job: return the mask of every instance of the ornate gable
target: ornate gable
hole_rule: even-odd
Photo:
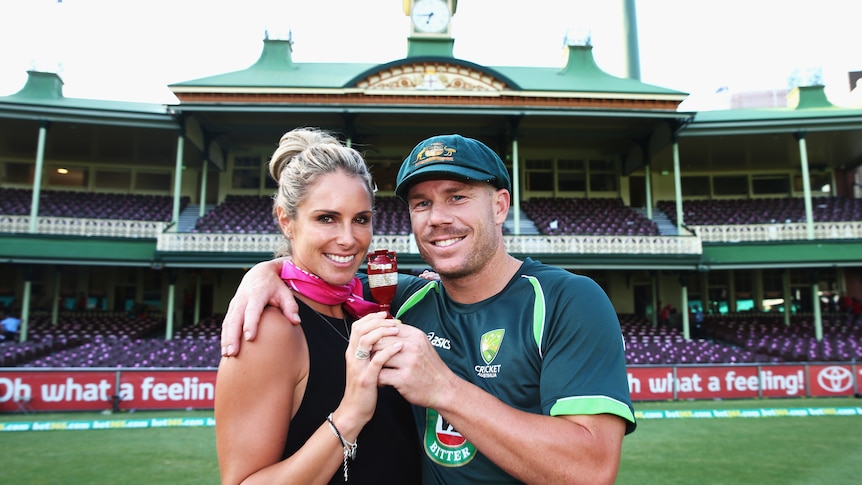
[[[489,74],[485,71],[454,62],[426,61],[406,64],[391,65],[373,73],[357,81],[355,86],[364,91],[416,91],[422,94],[439,91],[449,94],[459,91],[472,94],[482,92],[495,93],[506,90],[513,89],[505,81]]]

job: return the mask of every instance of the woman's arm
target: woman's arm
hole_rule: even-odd
[[[218,371],[215,400],[216,440],[222,483],[240,483],[255,473],[278,462],[283,452],[291,418],[300,404],[308,372],[308,353],[301,327],[287,325],[275,309],[268,308],[261,317],[260,333],[264,338],[248,343],[243,356],[229,359],[223,358]],[[288,352],[294,357],[286,360],[280,352]]]
[[[334,435],[328,422],[322,421],[317,430],[296,453],[285,460],[281,460],[291,419],[300,405],[308,376],[308,350],[301,327],[288,324],[277,309],[267,308],[261,317],[260,338],[248,343],[241,357],[223,359],[218,370],[215,407],[216,440],[222,483],[326,483],[344,463],[344,451],[341,441]],[[383,313],[375,313],[355,322],[345,357],[347,384],[342,401],[333,412],[333,422],[346,441],[355,442],[360,431],[373,415],[377,399],[377,377],[384,362],[401,347],[393,346],[378,352],[372,359],[360,360],[355,355],[357,348],[370,349],[381,336],[397,335],[396,321],[383,319]]]

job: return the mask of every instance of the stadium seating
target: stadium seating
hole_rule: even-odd
[[[797,197],[774,198],[738,199],[683,200],[683,218],[686,225],[732,225],[755,224],[796,223],[805,221],[804,199]],[[813,197],[812,202],[812,214],[815,222],[862,221],[862,200],[843,197]],[[674,224],[677,224],[675,201],[663,200],[656,203],[657,207],[668,215]]]
[[[862,324],[848,324],[841,315],[835,314],[823,317],[823,340],[817,341],[812,316],[793,316],[789,325],[785,325],[781,317],[765,315],[760,316],[738,315],[711,317],[706,321],[711,334],[717,339],[764,354],[775,357],[784,362],[809,362],[858,361],[862,360]]]
[[[399,235],[406,235],[412,232],[409,214],[406,204],[396,197],[388,196],[379,196],[375,198],[374,234]]]
[[[643,317],[627,314],[619,314],[621,330],[625,338],[627,365],[723,364],[799,362],[862,362],[862,325],[846,323],[840,314],[830,315],[824,323],[822,341],[815,340],[812,316],[794,316],[789,326],[784,325],[782,317],[771,314],[742,314],[711,316],[706,317],[707,338],[685,340],[680,329],[661,325],[654,326]],[[102,314],[95,312],[80,315],[71,313],[64,314],[59,325],[52,326],[43,315],[34,319],[32,335],[28,342],[0,342],[0,367],[48,367],[217,368],[220,360],[220,332],[223,315],[218,314],[203,318],[199,323],[178,328],[171,340],[164,339],[164,318],[160,316],[143,316],[133,319],[123,314]]]
[[[256,196],[228,195],[223,201],[197,221],[193,232],[212,233],[235,233],[246,234],[269,233],[279,233],[279,228],[272,214],[273,198],[266,196]],[[407,235],[410,231],[409,216],[405,204],[395,197],[380,196],[375,199],[376,209],[374,223],[375,234],[400,235]]]
[[[271,197],[263,196],[239,195],[228,195],[223,201],[196,222],[194,232],[211,233],[279,233],[279,228],[272,213],[273,201]]]
[[[98,337],[76,348],[62,350],[21,365],[21,367],[38,367],[43,368],[66,367],[180,368],[216,368],[220,359],[219,337],[203,338],[188,338],[167,340],[155,338],[146,339],[123,337],[114,337],[104,338]]]
[[[535,224],[540,233],[548,235],[631,235],[638,236],[659,234],[656,224],[624,204],[620,198],[569,199],[559,198],[533,198],[528,201],[522,202],[521,206],[523,211]]]
[[[171,220],[173,209],[173,197],[165,195],[127,194],[95,192],[84,192],[53,190],[42,190],[39,199],[39,215],[45,217],[60,217],[94,219],[157,221],[167,222]],[[9,215],[30,215],[33,192],[28,189],[0,188],[0,214]],[[186,196],[181,198],[181,209],[188,205],[190,199]]]
[[[58,326],[47,325],[44,317],[35,320],[33,340],[40,342],[41,349],[46,347],[45,342],[62,341],[65,345],[54,345],[44,351],[28,350],[32,345],[16,344],[10,346],[19,348],[16,359],[4,361],[3,366],[38,367],[42,368],[59,367],[127,367],[131,368],[148,367],[166,368],[199,367],[210,368],[217,367],[220,357],[220,331],[221,315],[204,319],[197,325],[188,326],[176,332],[171,340],[164,339],[164,317],[144,315],[132,318],[123,314],[112,314],[99,317],[92,314],[81,316],[68,314]],[[47,335],[48,330],[53,332],[54,336]]]
[[[626,359],[628,365],[689,364],[710,363],[712,364],[777,361],[764,354],[759,354],[738,346],[701,339],[684,340],[680,329],[663,326],[654,327],[647,320],[633,315],[620,315],[621,327],[626,340]]]

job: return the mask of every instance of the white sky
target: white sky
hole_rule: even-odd
[[[265,29],[275,32],[292,31],[294,43],[293,57],[296,62],[339,62],[383,63],[406,57],[409,20],[403,13],[400,0],[62,0],[0,0],[0,96],[14,94],[25,84],[27,69],[60,67],[66,97],[168,103],[177,101],[166,85],[249,67],[259,58]],[[703,109],[719,87],[728,86],[731,91],[784,88],[793,69],[821,67],[830,100],[840,105],[849,91],[848,71],[862,70],[862,55],[857,31],[862,14],[862,0],[637,0],[641,79],[645,82],[691,93],[688,109]],[[453,22],[454,56],[483,65],[561,66],[563,38],[567,29],[591,29],[595,56],[599,66],[613,75],[624,75],[621,0],[460,0]]]

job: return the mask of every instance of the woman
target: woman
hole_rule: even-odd
[[[218,371],[215,401],[216,437],[222,483],[400,483],[419,483],[419,448],[409,406],[393,388],[377,389],[377,377],[384,362],[401,348],[395,345],[369,355],[375,340],[398,332],[397,322],[376,311],[378,305],[364,301],[355,275],[368,250],[371,239],[373,183],[361,154],[340,144],[334,137],[319,130],[304,128],[285,133],[269,164],[270,174],[280,183],[273,209],[286,240],[278,256],[288,256],[281,274],[299,302],[302,325],[290,325],[278,309],[269,306],[262,315],[259,330],[263,337],[244,347],[241,357],[223,358]]]

